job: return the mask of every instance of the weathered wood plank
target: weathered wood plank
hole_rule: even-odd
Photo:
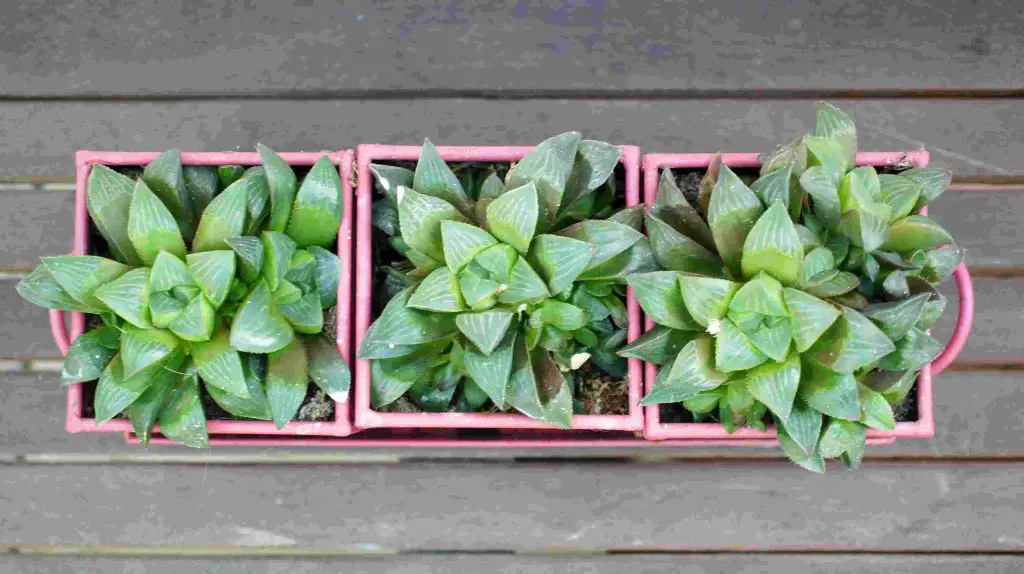
[[[115,102],[43,103],[14,102],[0,103],[5,137],[19,144],[0,150],[0,179],[30,176],[65,177],[73,175],[73,152],[77,149],[168,149],[215,150],[250,149],[259,141],[279,150],[313,150],[351,147],[361,143],[416,143],[428,136],[437,142],[454,145],[532,144],[560,131],[579,130],[594,138],[640,145],[646,152],[681,151],[768,151],[813,128],[813,101],[676,100],[668,101],[473,100],[421,99],[408,101],[384,100],[314,100],[292,101],[246,100],[127,103]],[[1008,100],[839,100],[858,123],[861,148],[869,150],[931,149],[934,165],[949,167],[961,175],[1024,175],[1024,167],[1019,160],[1024,153],[1024,101]]]
[[[54,342],[50,333],[48,311],[24,301],[15,289],[18,279],[14,277],[0,278],[0,358],[25,358],[34,356],[52,358],[59,357],[60,353]]]
[[[442,550],[577,548],[710,550],[721,549],[868,548],[880,552],[896,550],[1024,551],[1019,525],[1024,508],[1024,464],[902,464],[870,463],[859,473],[836,471],[815,478],[785,462],[658,464],[469,463],[415,464],[385,467],[318,466],[265,467],[248,471],[235,467],[0,466],[0,480],[5,485],[0,510],[6,521],[5,543],[275,545],[321,548],[374,548]]]
[[[0,459],[25,455],[41,461],[85,461],[106,462],[102,456],[82,458],[78,455],[116,455],[112,462],[124,455],[141,456],[175,455],[181,461],[209,462],[214,455],[221,462],[315,462],[322,457],[373,454],[420,458],[460,458],[564,457],[581,458],[600,456],[768,457],[781,458],[781,453],[774,449],[669,447],[569,448],[536,450],[522,449],[456,449],[274,448],[238,448],[218,447],[206,452],[170,446],[151,446],[145,451],[135,444],[125,444],[121,436],[103,433],[68,434],[64,431],[65,395],[54,373],[4,373],[0,393]],[[929,440],[901,440],[890,446],[870,447],[867,457],[1024,457],[1024,407],[1024,372],[964,372],[948,371],[936,379],[935,402],[936,438]]]
[[[553,572],[568,574],[618,574],[631,571],[652,574],[672,573],[701,574],[815,574],[825,571],[835,574],[862,574],[899,572],[903,574],[932,574],[936,572],[956,572],[962,574],[1015,574],[1024,569],[1024,558],[1016,556],[990,555],[966,556],[918,555],[767,555],[745,554],[707,555],[614,555],[604,556],[444,555],[414,554],[378,557],[301,559],[279,558],[112,558],[25,556],[0,558],[0,569],[11,574],[46,572],[52,574],[108,574],[112,572],[158,572],[162,574],[193,574],[197,572],[252,574],[414,574],[429,572],[435,574],[487,573],[516,574],[547,574]]]
[[[1024,215],[1024,186],[1005,184],[983,186],[990,191],[958,191],[962,189],[977,189],[978,184],[954,183],[953,188],[930,206],[931,216],[944,225],[967,251],[968,265],[990,268],[1024,267],[1024,234],[1017,232]],[[64,253],[69,250],[73,227],[73,193],[63,183],[57,191],[50,185],[26,184],[0,185],[0,200],[6,208],[0,214],[0,228],[4,229],[0,259],[0,269],[27,269],[35,266],[41,256]]]
[[[197,5],[178,2],[138,2],[116,8],[96,3],[61,2],[40,10],[32,4],[13,5],[0,26],[0,71],[4,73],[3,96],[51,96],[263,94],[312,95],[402,90],[539,91],[569,89],[585,95],[590,91],[670,90],[701,93],[710,90],[795,88],[837,89],[1020,88],[1022,11],[1009,0],[958,3],[894,5],[878,0],[863,2],[853,8],[840,0],[767,4],[747,0],[646,3],[642,11],[626,0],[543,5],[520,1],[427,3],[376,2],[316,3],[296,7],[287,3],[241,8],[225,0]]]

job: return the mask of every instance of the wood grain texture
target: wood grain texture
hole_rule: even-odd
[[[47,310],[28,303],[16,292],[17,278],[1,278],[0,283],[0,358],[25,358],[34,356],[52,358],[60,357],[60,353],[53,340],[50,331],[48,314]]]
[[[785,462],[586,465],[548,462],[532,464],[429,463],[394,466],[264,467],[247,472],[233,467],[116,467],[106,466],[0,467],[0,480],[5,485],[0,510],[5,519],[5,543],[126,544],[280,545],[319,548],[374,548],[440,550],[574,548],[711,550],[720,549],[839,549],[853,546],[881,552],[896,550],[1024,550],[1019,524],[1024,507],[1024,464],[866,464],[860,472],[835,471],[817,478]]]
[[[206,452],[172,446],[151,446],[144,450],[136,444],[126,444],[121,435],[102,433],[67,434],[64,430],[65,394],[55,373],[2,373],[4,383],[0,387],[0,457],[12,460],[19,456],[41,462],[125,462],[125,456],[136,457],[138,462],[159,462],[161,456],[175,456],[170,462],[217,463],[314,463],[325,457],[361,456],[371,454],[418,458],[473,458],[506,459],[516,457],[568,457],[572,458],[645,456],[720,457],[768,457],[781,459],[781,453],[774,449],[725,447],[716,448],[662,447],[582,449],[562,448],[538,450],[469,448],[465,449],[280,448],[240,448],[218,447]],[[966,372],[948,371],[936,379],[935,402],[936,438],[928,440],[904,439],[890,446],[869,447],[867,457],[937,458],[979,457],[1024,458],[1024,372]]]
[[[0,178],[43,177],[70,177],[73,173],[73,151],[80,149],[162,150],[174,147],[198,151],[249,150],[259,141],[279,151],[338,149],[365,143],[419,144],[425,136],[448,145],[528,145],[563,131],[580,130],[591,138],[641,146],[645,152],[769,151],[813,129],[814,101],[678,100],[661,101],[479,100],[420,99],[414,100],[309,100],[287,101],[251,100],[158,102],[0,103],[7,141],[19,142],[0,151]],[[853,116],[859,128],[860,147],[865,150],[908,150],[925,147],[932,152],[932,165],[950,168],[962,176],[1024,175],[1024,101],[1008,100],[963,101],[943,100],[840,100],[836,102]]]
[[[1024,215],[1024,193],[1019,185],[997,184],[985,186],[988,191],[957,191],[961,189],[976,189],[977,185],[954,183],[952,188],[930,206],[930,214],[953,234],[959,244],[967,250],[966,259],[968,265],[996,269],[1024,267],[1024,233],[1019,230]],[[66,253],[69,249],[73,230],[73,191],[65,189],[55,190],[40,184],[19,184],[8,190],[0,183],[0,200],[4,208],[0,213],[0,227],[4,230],[0,255],[0,270],[22,270],[34,267],[42,256]]]
[[[158,573],[163,574],[194,574],[198,572],[217,574],[406,574],[452,574],[475,573],[511,574],[620,574],[624,572],[637,572],[645,574],[817,574],[826,571],[833,574],[929,574],[952,572],[960,574],[1015,574],[1024,569],[1024,558],[1016,556],[935,556],[931,555],[867,556],[854,554],[819,556],[729,554],[725,555],[569,556],[539,556],[507,555],[485,556],[456,555],[438,556],[417,554],[413,555],[357,558],[290,559],[286,558],[134,558],[40,557],[34,556],[0,557],[0,570],[10,574],[109,574],[113,572],[128,574]]]
[[[357,2],[275,3],[245,7],[223,0],[202,3],[146,1],[116,7],[106,2],[53,2],[42,9],[35,3],[13,4],[0,25],[0,70],[4,75],[3,96],[127,96],[284,94],[294,96],[382,91],[465,90],[498,93],[570,89],[584,95],[591,91],[669,90],[698,93],[710,90],[797,88],[830,89],[1021,88],[1018,63],[1024,55],[1020,34],[1024,20],[1020,6],[1008,0],[937,4],[920,0],[897,4],[876,0],[851,5],[840,0],[771,4],[746,0],[677,2],[664,0],[637,5],[623,0],[541,4],[521,0],[497,2]]]

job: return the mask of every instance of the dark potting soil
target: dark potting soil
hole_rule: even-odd
[[[578,386],[576,397],[583,401],[587,414],[628,414],[628,386],[626,380],[609,376],[588,362],[577,371],[576,378]],[[388,273],[383,268],[403,260],[402,256],[390,246],[388,235],[373,226],[372,233],[372,258],[374,287],[371,291],[371,323],[379,316],[390,299],[390,295],[384,287]],[[472,162],[451,165],[457,175],[464,169],[480,170],[483,174],[495,172],[503,181],[511,164],[505,163]],[[625,207],[626,172],[620,164],[612,174],[618,194],[612,206],[615,211]],[[404,396],[389,404],[376,410],[382,412],[420,413],[424,411]],[[377,163],[415,170],[416,161],[382,161]],[[519,412],[510,407],[500,411],[489,403],[479,412]],[[374,184],[374,200],[382,199],[382,195]],[[453,404],[445,412],[455,412],[457,407]]]
[[[310,381],[306,396],[294,420],[318,422],[334,420],[335,403],[314,384]],[[221,409],[207,392],[204,385],[200,385],[200,394],[203,407],[207,420],[252,420],[234,416]],[[90,218],[88,222],[88,254],[114,259],[108,245]],[[83,383],[82,413],[84,418],[95,418],[95,394],[97,381]],[[336,307],[325,311],[324,324],[324,333],[332,334],[336,332]],[[114,170],[133,179],[141,177],[143,170],[137,166],[109,166]],[[98,316],[86,314],[86,332],[102,325],[102,321]],[[311,167],[293,167],[297,178],[301,182]],[[122,419],[128,418],[119,413],[115,418]],[[336,254],[336,242],[330,250]]]

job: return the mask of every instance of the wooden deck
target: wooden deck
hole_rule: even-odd
[[[88,2],[11,3],[0,20],[0,372],[0,572],[367,572],[786,572],[1024,572],[1024,94],[1024,4],[1010,0],[961,3],[691,1],[687,2],[423,2],[269,3],[260,9],[227,2],[135,2],[127,7]],[[862,470],[813,476],[788,464],[773,450],[692,448],[525,452],[218,448],[207,452],[127,445],[117,436],[64,434],[64,392],[58,384],[59,354],[50,337],[45,312],[19,299],[13,285],[44,255],[68,252],[71,238],[73,155],[75,149],[235,150],[263,142],[279,150],[339,149],[363,142],[416,143],[426,136],[448,144],[530,144],[559,131],[579,129],[591,137],[642,146],[645,151],[763,151],[811,128],[815,100],[833,99],[857,120],[863,150],[930,149],[933,164],[955,170],[954,186],[931,210],[968,250],[978,308],[973,335],[957,363],[936,380],[937,437],[870,449]],[[948,314],[934,330],[938,338],[950,335],[955,318]]]

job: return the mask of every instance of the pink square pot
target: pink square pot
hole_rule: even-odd
[[[336,437],[349,435],[352,431],[350,406],[348,401],[335,405],[335,420],[328,422],[291,422],[280,430],[270,421],[214,420],[207,423],[212,442],[223,444],[240,444],[237,437],[260,434],[264,444],[292,445],[295,437],[324,436]],[[345,151],[325,153],[339,167],[342,186],[344,213],[339,232],[337,254],[340,259],[338,298],[337,345],[346,360],[350,360],[351,291],[352,217],[352,187],[351,183],[353,151]],[[76,186],[73,255],[85,255],[88,251],[88,212],[86,206],[86,188],[89,174],[94,164],[117,166],[142,166],[156,158],[158,152],[113,152],[79,151],[76,155]],[[128,420],[116,419],[99,425],[83,415],[82,384],[68,386],[66,429],[70,432],[132,432],[131,424]],[[181,154],[184,165],[259,165],[260,159],[256,152],[192,152]],[[64,311],[50,311],[50,320],[53,336],[62,353],[66,353],[70,342],[85,331],[85,316],[78,312],[71,313],[71,332],[69,338]],[[293,166],[312,166],[325,152],[280,153],[283,159]],[[160,431],[156,426],[154,434]]]
[[[382,161],[416,161],[420,154],[421,146],[398,146],[363,144],[357,150],[356,228],[355,349],[359,346],[372,321],[371,294],[373,289],[371,205],[373,201],[373,177],[369,168],[371,163]],[[402,429],[438,428],[443,429],[541,429],[554,430],[552,426],[517,413],[386,413],[374,411],[371,407],[370,361],[356,358],[354,373],[355,402],[354,423],[357,429],[387,428]],[[643,427],[643,414],[638,404],[642,390],[642,368],[639,360],[628,360],[628,389],[629,415],[573,415],[573,430],[556,432],[568,435],[582,431],[641,431]],[[477,147],[439,146],[438,151],[445,161],[507,163],[518,161],[534,148],[527,147],[491,146]],[[640,150],[634,146],[623,146],[622,164],[626,174],[625,198],[627,206],[637,205],[640,201],[639,184]],[[639,305],[630,289],[627,295],[627,310],[629,319],[628,340],[632,341],[641,334]]]
[[[890,442],[897,438],[929,438],[934,436],[935,430],[933,415],[933,378],[954,361],[966,342],[973,319],[974,309],[973,289],[970,276],[965,265],[961,264],[953,275],[960,294],[959,315],[953,336],[941,355],[921,370],[917,387],[917,402],[918,420],[898,423],[893,431],[868,430],[869,442]],[[661,423],[659,405],[646,406],[644,436],[651,440],[679,439],[699,441],[745,441],[769,439],[773,445],[777,433],[772,426],[764,432],[754,428],[739,429],[730,435],[721,424],[713,423]],[[709,153],[689,154],[667,154],[645,154],[643,159],[644,201],[649,206],[653,205],[657,195],[661,169],[706,169],[714,155]],[[862,152],[857,154],[857,165],[884,167],[898,164],[926,167],[930,158],[927,151],[908,152]],[[759,153],[724,153],[723,162],[731,168],[758,168],[761,164]],[[657,365],[645,364],[645,390],[649,392],[657,374]],[[653,329],[654,323],[646,318],[645,330]]]

